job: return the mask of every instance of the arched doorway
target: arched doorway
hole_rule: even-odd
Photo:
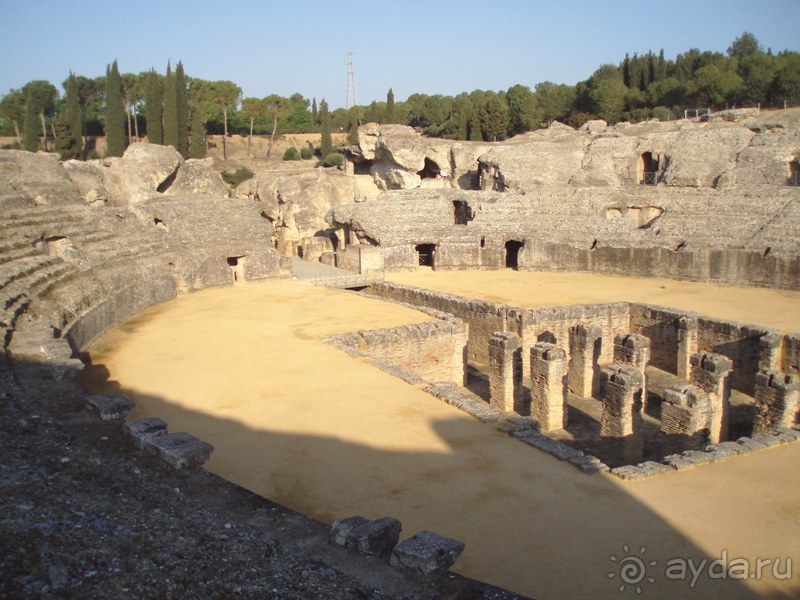
[[[413,247],[418,254],[418,262],[419,266],[423,266],[434,267],[434,260],[436,248],[436,244],[420,244]]]
[[[525,243],[517,240],[510,240],[505,243],[505,268],[517,269],[518,266],[519,253]]]
[[[639,183],[645,185],[654,185],[657,183],[659,167],[659,162],[658,158],[654,158],[653,154],[649,151],[641,154],[639,165]]]

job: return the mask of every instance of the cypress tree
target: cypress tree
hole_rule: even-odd
[[[125,113],[122,96],[122,81],[118,70],[117,61],[113,61],[111,67],[107,67],[105,99],[104,124],[106,139],[106,156],[122,156],[125,148]]]
[[[23,149],[32,152],[36,152],[39,144],[37,117],[33,101],[29,92],[26,99],[25,106],[23,133]]]
[[[320,104],[321,137],[321,155],[323,159],[333,152],[333,147],[331,129],[331,121],[327,102],[323,99]]]
[[[56,126],[58,135],[56,143],[62,160],[82,158],[83,145],[82,132],[82,120],[79,101],[77,80],[71,72],[66,85],[66,99],[64,111],[59,116]]]
[[[146,108],[147,134],[149,143],[159,144],[163,144],[163,106],[164,92],[162,82],[155,70],[151,69],[147,76],[146,99]]]
[[[183,65],[179,60],[175,73],[176,102],[177,106],[178,144],[177,148],[183,157],[188,157],[188,121],[189,117],[187,88]]]
[[[348,136],[348,143],[352,145],[356,145],[359,143],[358,130],[358,121],[355,108],[350,111],[350,121],[349,126],[350,128]]]
[[[396,123],[396,118],[395,103],[394,96],[392,88],[389,88],[387,95],[386,114],[385,123],[392,124]]]
[[[173,146],[177,151],[179,138],[178,127],[178,114],[175,78],[172,73],[170,64],[168,63],[164,88],[163,123],[163,144]]]
[[[318,110],[316,100],[317,99],[313,98],[312,103],[312,118],[314,125],[318,125],[319,124],[318,115]]]
[[[206,154],[205,137],[205,125],[201,110],[195,109],[192,121],[189,153],[189,157],[199,159],[205,158]]]
[[[456,135],[456,140],[466,141],[468,138],[468,117],[467,112],[463,110],[458,113],[458,127]]]

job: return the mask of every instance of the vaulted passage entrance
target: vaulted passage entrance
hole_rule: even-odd
[[[418,254],[420,266],[434,267],[434,260],[436,245],[434,244],[420,244],[413,247]]]
[[[515,240],[510,240],[505,243],[505,268],[518,269],[518,264],[519,253],[525,244],[523,242]]]

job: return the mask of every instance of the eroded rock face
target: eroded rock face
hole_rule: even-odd
[[[78,205],[83,203],[78,186],[71,180],[57,159],[52,155],[44,153],[33,153],[16,150],[0,150],[0,206],[5,209],[26,208],[32,206],[55,206]]]
[[[259,203],[265,215],[274,225],[276,232],[274,242],[282,253],[294,254],[294,248],[304,239],[329,229],[324,217],[331,208],[344,204],[354,203],[355,197],[355,186],[354,179],[337,170],[329,169],[316,169],[312,171],[293,173],[285,173],[270,171],[259,172],[251,179],[240,184],[236,189],[235,196],[241,198],[248,198]]]

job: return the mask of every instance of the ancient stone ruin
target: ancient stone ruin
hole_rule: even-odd
[[[230,191],[208,161],[185,160],[169,148],[133,143],[122,158],[60,164],[52,155],[0,150],[0,334],[3,340],[2,375],[20,398],[44,386],[52,397],[80,397],[99,420],[121,420],[131,407],[118,397],[86,397],[74,384],[85,351],[104,331],[147,308],[205,287],[292,276],[288,256],[338,267],[360,275],[418,268],[470,270],[502,269],[576,271],[656,277],[800,290],[800,188],[792,185],[800,143],[800,111],[759,113],[740,120],[606,125],[594,120],[578,130],[558,124],[499,143],[471,143],[426,139],[408,127],[368,125],[359,128],[359,144],[345,148],[345,171],[322,169],[294,174],[262,172]],[[592,474],[609,470],[625,480],[688,468],[797,439],[800,402],[800,335],[635,302],[530,309],[385,282],[378,277],[350,285],[373,297],[425,310],[434,319],[422,324],[341,334],[327,341],[486,421],[496,422],[510,436]],[[464,545],[425,531],[398,545],[399,522],[354,520],[334,526],[335,543],[425,576],[447,571]],[[197,467],[210,457],[211,446],[185,432],[168,433],[167,423],[154,418],[127,422],[124,429],[135,445],[177,468]]]

